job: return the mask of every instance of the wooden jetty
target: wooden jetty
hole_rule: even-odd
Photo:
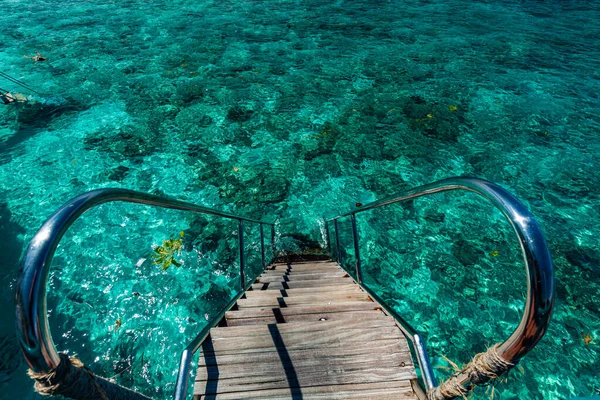
[[[392,399],[398,400],[425,398],[417,383],[413,361],[405,338],[393,319],[356,284],[352,278],[333,261],[284,264],[276,264],[267,268],[248,292],[225,316],[219,327],[213,328],[202,346],[194,388],[194,399]]]

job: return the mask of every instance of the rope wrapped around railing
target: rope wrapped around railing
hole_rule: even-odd
[[[503,358],[498,351],[498,347],[502,344],[498,343],[491,347],[486,351],[475,355],[472,361],[461,370],[435,388],[431,389],[427,392],[427,400],[447,400],[459,397],[463,397],[477,386],[484,384],[499,377],[504,373],[509,371],[514,365]],[[469,378],[465,386],[462,383],[465,376]]]
[[[31,370],[28,371],[29,376],[36,381],[34,387],[36,391],[42,395],[58,395],[77,400],[110,400],[114,399],[127,400],[150,400],[150,398],[105,379],[97,376],[75,357],[70,357],[64,353],[60,353],[60,363],[56,368],[47,373],[37,373]]]

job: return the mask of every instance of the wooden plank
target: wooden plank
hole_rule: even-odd
[[[328,332],[329,330],[344,329],[348,329],[350,321],[352,321],[352,329],[364,329],[382,327],[390,327],[394,320],[390,317],[385,316],[381,318],[365,320],[355,320],[316,321],[297,323],[292,323],[276,324],[277,331],[286,333],[299,332]],[[270,323],[251,327],[219,327],[211,329],[211,338],[215,339],[234,338],[252,336],[270,335],[273,328]]]
[[[337,266],[322,266],[324,267],[312,268],[307,268],[301,269],[293,268],[281,269],[267,270],[263,272],[263,276],[272,275],[295,274],[310,274],[322,272],[329,272],[342,271],[344,270]]]
[[[299,271],[318,270],[322,269],[337,268],[342,268],[335,263],[323,263],[321,264],[303,264],[281,265],[271,266],[266,268],[265,272],[274,271],[290,270]]]
[[[311,287],[311,288],[323,286],[336,286],[346,284],[354,284],[352,279],[349,277],[345,278],[332,278],[319,280],[299,281],[289,282],[285,282],[285,286],[276,282],[266,284],[260,283],[256,283],[252,285],[252,290],[279,290],[287,288],[291,289],[298,288],[306,288]]]
[[[380,310],[381,308],[377,303],[371,302],[348,302],[350,303],[325,305],[295,305],[283,308],[278,308],[264,307],[241,309],[236,311],[228,311],[225,315],[226,320],[245,318],[253,318],[268,317],[273,315],[285,317],[289,315],[306,314],[315,314],[332,313],[356,311]]]
[[[270,337],[251,336],[244,338],[236,338],[236,340],[212,340],[212,352],[225,354],[263,351],[265,349],[274,349],[278,347],[284,347],[290,351],[296,349],[311,349],[323,346],[323,345],[332,346],[358,342],[359,343],[369,343],[381,340],[386,340],[391,339],[400,340],[401,338],[398,328],[393,327],[379,327],[368,331],[361,329],[354,330],[348,329],[342,330],[338,332],[303,332],[288,334],[283,334],[279,337],[272,338]]]
[[[360,343],[349,343],[342,346],[330,346],[323,348],[296,349],[290,352],[290,359],[294,362],[306,359],[348,358],[363,357],[371,357],[375,354],[385,356],[396,354],[400,357],[402,357],[402,361],[409,365],[413,364],[408,347],[405,342],[394,339],[379,340],[366,346]],[[240,357],[237,353],[230,354],[226,354],[210,352],[203,352],[199,358],[198,366],[200,368],[210,365],[245,364],[251,365],[255,363],[281,363],[281,357],[277,349],[273,348],[258,352],[244,353],[244,357]]]
[[[291,355],[292,361],[288,363],[277,362],[256,364],[250,364],[246,363],[240,364],[216,365],[198,368],[195,381],[215,380],[214,375],[218,371],[218,379],[246,379],[267,374],[271,376],[293,374],[302,375],[322,372],[324,374],[342,373],[352,371],[366,371],[379,368],[394,369],[398,371],[402,369],[411,370],[413,365],[404,363],[399,353],[382,356],[367,355],[348,357],[315,358],[298,360]],[[403,358],[409,358],[410,354],[403,354]]]
[[[286,297],[280,296],[265,296],[249,297],[245,299],[240,299],[237,303],[239,309],[253,307],[282,307],[302,304],[325,305],[334,303],[338,303],[358,301],[373,302],[366,293],[353,292],[351,293],[325,293],[322,295],[313,294],[309,295],[298,295]]]
[[[350,285],[347,284],[331,286],[322,286],[314,288],[313,287],[305,288],[281,289],[280,291],[272,290],[250,290],[246,292],[246,297],[249,298],[260,296],[278,297],[280,296],[287,297],[291,297],[294,295],[317,294],[322,293],[366,293],[358,285],[354,283]]]
[[[264,274],[258,278],[257,278],[256,282],[270,282],[291,281],[318,280],[324,279],[328,279],[349,277],[346,271],[341,271],[321,272],[300,274],[278,275],[268,275]]]
[[[374,312],[370,310],[368,311],[358,311],[339,313],[324,313],[308,314],[288,315],[282,316],[285,323],[308,322],[313,322],[327,320],[331,321],[340,320],[351,320],[347,323],[351,324],[353,319],[359,319],[364,320],[372,318],[379,318],[386,315],[382,312]],[[243,326],[261,324],[277,323],[281,321],[273,315],[273,316],[254,318],[243,318],[227,320],[227,327],[239,326]]]
[[[333,385],[326,386],[304,387],[299,390],[283,389],[276,389],[253,391],[222,393],[218,394],[217,397],[210,397],[218,400],[265,399],[296,400],[300,398],[304,400],[319,399],[327,400],[353,399],[402,400],[412,400],[417,398],[412,396],[409,383],[405,381],[393,381],[389,382],[383,382],[363,384]]]
[[[352,371],[334,370],[324,373],[322,371],[301,373],[294,376],[294,380],[297,385],[302,388],[306,387],[364,383],[385,382],[394,381],[409,380],[415,377],[415,373],[407,368],[372,368],[367,371]],[[246,391],[289,388],[290,387],[289,376],[285,374],[285,370],[278,374],[269,374],[247,377],[241,377],[233,379],[218,379],[218,383],[219,391],[224,392]],[[201,390],[203,385],[207,391],[206,394],[215,393],[215,385],[206,384],[206,381],[196,381],[196,386]]]

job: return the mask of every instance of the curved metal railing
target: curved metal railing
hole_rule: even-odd
[[[273,246],[275,224],[252,219],[173,199],[124,189],[99,189],[81,195],[69,201],[53,214],[41,227],[31,241],[26,253],[17,285],[16,300],[16,330],[24,356],[31,369],[37,373],[48,373],[57,368],[61,361],[52,339],[48,322],[46,297],[48,276],[53,256],[59,242],[72,223],[87,210],[102,203],[117,201],[129,202],[218,216],[239,221],[240,273],[241,290],[236,299],[247,290],[244,269],[245,262],[243,226],[244,222],[260,224],[262,262],[265,267],[265,251],[263,225],[271,226],[271,245]],[[198,348],[202,333],[183,351],[176,391],[176,395],[185,396],[189,374],[189,365],[193,354]]]
[[[520,323],[511,336],[498,347],[498,353],[507,363],[515,364],[536,345],[546,332],[554,304],[554,277],[552,261],[547,245],[540,228],[529,211],[517,198],[496,184],[481,179],[454,177],[422,186],[367,204],[347,213],[325,220],[328,244],[330,242],[328,222],[334,222],[338,262],[342,266],[342,257],[339,241],[338,220],[343,217],[351,217],[353,232],[357,281],[384,307],[384,303],[371,290],[363,285],[357,228],[355,215],[368,210],[440,192],[455,190],[465,190],[473,192],[487,199],[504,214],[516,233],[524,258],[527,276],[527,297],[523,316]],[[386,306],[386,310],[394,317],[414,346],[427,390],[435,391],[437,386],[425,347],[416,331],[390,307]],[[469,387],[470,379],[464,370],[457,375],[461,384],[465,387]]]

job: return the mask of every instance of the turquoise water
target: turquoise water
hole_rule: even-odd
[[[272,1],[41,1],[0,1],[0,70],[24,81],[47,96],[35,95],[28,105],[0,106],[0,228],[2,235],[0,303],[11,310],[18,264],[26,243],[52,211],[77,194],[100,187],[121,187],[168,195],[252,217],[278,218],[278,244],[285,249],[313,248],[324,243],[321,219],[412,186],[455,175],[475,175],[501,184],[527,203],[547,236],[556,267],[557,303],[552,326],[542,342],[495,392],[498,399],[558,399],[594,395],[599,389],[600,252],[598,244],[600,165],[600,5],[582,1],[485,1],[466,4],[437,1]],[[67,234],[55,260],[49,297],[52,330],[59,349],[74,352],[95,371],[161,399],[171,396],[180,351],[237,288],[237,227],[234,223],[180,212],[109,203],[85,215]],[[359,225],[367,278],[425,335],[439,378],[449,374],[443,355],[460,363],[507,336],[519,321],[524,294],[524,273],[512,233],[500,215],[471,194],[446,194],[360,216]],[[11,398],[34,398],[15,344],[12,311],[0,321],[0,393]],[[184,230],[183,266],[163,272],[150,262],[152,247]],[[247,226],[249,260],[256,269],[258,233]],[[49,61],[35,63],[22,56],[41,52]],[[1,80],[0,88],[19,91],[17,85]],[[593,340],[586,346],[581,335],[589,333]]]

